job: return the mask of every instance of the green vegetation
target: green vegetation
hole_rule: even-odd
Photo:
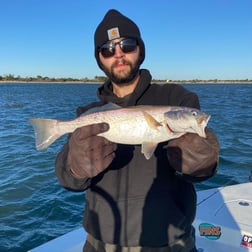
[[[40,82],[38,83],[47,82],[58,82],[67,83],[71,82],[88,83],[94,83],[103,82],[107,80],[107,77],[103,76],[96,76],[92,79],[87,78],[87,77],[79,79],[75,78],[67,77],[69,78],[56,78],[44,77],[39,75],[35,77],[24,77],[16,76],[12,74],[11,74],[0,76],[0,82]],[[176,83],[180,84],[187,83],[200,83],[198,84],[205,83],[252,83],[252,80],[247,79],[237,80],[220,80],[216,79],[204,80],[197,79],[189,80],[163,80],[153,79],[153,82],[164,83]]]
[[[35,77],[24,77],[16,76],[12,74],[7,74],[9,75],[0,76],[0,81],[5,82],[5,81],[8,82],[96,82],[94,83],[100,82],[104,82],[107,78],[104,76],[95,76],[94,79],[90,79],[86,77],[81,79],[73,78],[70,77],[66,78],[65,77],[57,78],[44,77],[39,75]]]

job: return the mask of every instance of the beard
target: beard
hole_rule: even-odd
[[[138,73],[140,65],[138,60],[135,64],[134,64],[124,59],[120,60],[118,60],[113,63],[110,68],[106,68],[104,65],[102,66],[103,70],[109,79],[113,82],[117,84],[125,84],[130,83],[134,80]],[[127,73],[123,74],[117,73],[114,71],[114,68],[117,67],[118,64],[121,64],[128,65],[130,69]]]

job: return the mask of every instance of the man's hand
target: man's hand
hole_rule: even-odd
[[[69,140],[68,163],[72,172],[75,177],[80,178],[90,177],[90,178],[95,176],[107,168],[115,157],[116,144],[109,141],[103,137],[97,136],[100,133],[105,132],[109,129],[109,125],[105,123],[100,123],[98,124],[94,124],[76,129],[72,134]]]
[[[199,180],[203,180],[212,176],[215,174],[217,168],[219,156],[219,144],[216,136],[212,130],[206,128],[206,138],[202,138],[196,134],[188,133],[184,135],[179,138],[169,141],[167,147],[167,153],[170,165],[175,169],[178,173],[195,177]]]

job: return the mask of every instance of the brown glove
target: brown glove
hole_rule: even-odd
[[[206,128],[206,138],[202,138],[196,134],[188,133],[179,138],[169,141],[167,147],[167,153],[170,165],[174,169],[180,174],[195,177],[191,180],[196,181],[201,181],[210,177],[214,175],[217,169],[218,162],[219,156],[219,144],[216,136],[212,130]]]
[[[72,134],[69,140],[68,163],[73,174],[76,178],[94,177],[108,167],[112,161],[115,155],[114,152],[116,148],[116,144],[109,141],[103,137],[97,136],[97,134],[107,131],[109,129],[109,125],[105,123],[101,123],[99,124],[94,124],[76,129]]]

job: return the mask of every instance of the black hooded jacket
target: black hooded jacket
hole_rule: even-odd
[[[109,167],[103,172],[93,178],[79,179],[74,178],[67,167],[62,169],[67,160],[57,160],[56,173],[62,185],[70,189],[80,191],[86,190],[86,203],[83,223],[85,230],[97,239],[107,243],[118,244],[125,246],[135,246],[158,247],[167,245],[172,246],[178,239],[186,242],[193,232],[192,223],[195,217],[196,205],[196,196],[193,184],[176,175],[174,171],[169,165],[165,147],[166,143],[160,143],[150,160],[146,160],[141,151],[141,146],[127,145],[118,145],[115,158]],[[189,106],[200,109],[199,101],[197,95],[176,84],[151,84],[151,74],[146,70],[141,70],[140,80],[134,92],[126,99],[116,97],[113,93],[111,83],[108,81],[97,90],[101,103],[112,102],[122,106],[147,105]],[[90,106],[78,108],[78,114],[82,114]],[[98,106],[98,103],[90,105],[92,106]],[[67,150],[67,143],[63,149]]]

